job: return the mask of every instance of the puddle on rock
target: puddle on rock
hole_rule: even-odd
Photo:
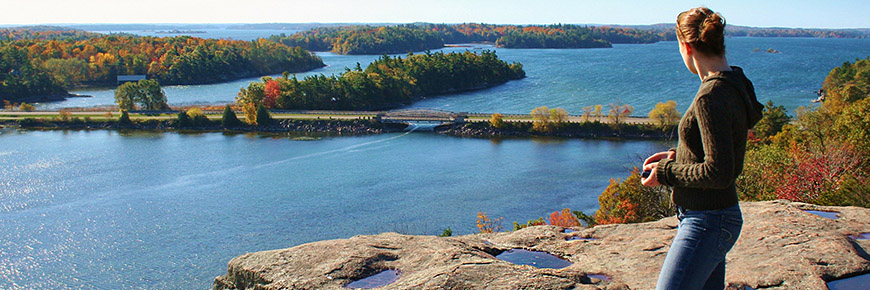
[[[563,231],[563,233],[573,233],[578,231],[573,229],[567,228],[566,227]]]
[[[540,268],[560,269],[572,265],[573,263],[551,254],[544,252],[534,251],[530,251],[522,249],[511,249],[496,256],[498,259],[520,265],[528,265]]]
[[[863,289],[867,289],[868,285],[870,285],[870,274],[864,274],[859,276],[827,282],[828,290],[842,290]]]
[[[855,240],[870,240],[870,233],[859,233],[861,234],[854,235],[850,235],[850,239],[851,238]]]
[[[586,275],[590,278],[593,278],[598,279],[604,281],[610,281],[610,278],[604,274],[590,274]]]
[[[350,283],[344,286],[344,288],[357,289],[368,289],[382,287],[390,284],[396,281],[399,277],[401,273],[399,270],[394,270],[386,270],[376,274]]]
[[[837,212],[822,211],[812,210],[803,210],[806,212],[825,218],[835,220],[839,218],[839,213]]]
[[[595,238],[590,238],[584,237],[572,236],[565,239],[568,241],[574,241],[578,240],[587,241],[591,241],[598,240]]]

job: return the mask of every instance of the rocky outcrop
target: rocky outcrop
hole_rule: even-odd
[[[556,226],[536,226],[513,232],[446,237],[400,235],[393,233],[316,242],[285,249],[245,254],[230,260],[226,275],[215,278],[214,289],[338,289],[351,282],[388,269],[397,269],[401,272],[399,279],[382,289],[654,289],[659,270],[676,231],[677,219],[673,217],[654,222],[638,224],[604,225],[572,232]],[[853,207],[827,207],[783,201],[742,203],[745,223],[738,242],[728,256],[727,282],[732,289],[747,286],[758,289],[825,289],[827,281],[870,272],[869,241],[850,237],[857,234],[870,232],[870,209]],[[559,269],[543,269],[506,262],[495,258],[499,253],[517,248],[548,252],[571,261],[573,265]],[[839,213],[839,219],[829,219],[804,211],[819,210]],[[590,238],[568,240],[572,237]]]

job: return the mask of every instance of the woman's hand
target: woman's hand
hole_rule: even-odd
[[[652,155],[645,160],[643,166],[643,171],[650,171],[650,176],[641,179],[642,185],[652,187],[657,186],[662,184],[657,181],[656,175],[656,170],[658,162],[663,159],[675,159],[675,151],[664,151]]]
[[[643,168],[644,171],[650,171],[650,175],[646,178],[642,178],[641,181],[642,185],[650,187],[654,187],[662,184],[658,182],[656,175],[656,170],[658,163],[656,162],[651,162],[653,163],[646,164]]]
[[[675,155],[675,151],[663,151],[665,152],[660,152],[652,155],[646,159],[643,165],[643,166],[660,161],[662,159],[674,159]]]

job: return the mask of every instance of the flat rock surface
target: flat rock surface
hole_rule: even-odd
[[[392,268],[401,272],[398,280],[383,289],[654,289],[660,268],[676,231],[677,219],[672,217],[649,223],[596,226],[592,228],[575,228],[576,232],[565,233],[564,228],[553,226],[536,226],[513,232],[446,237],[404,235],[392,233],[316,242],[285,249],[251,253],[234,258],[229,262],[227,274],[215,278],[214,289],[340,289],[349,283]],[[826,289],[826,281],[870,273],[870,240],[853,239],[849,236],[870,232],[870,209],[854,207],[827,207],[781,201],[741,203],[745,223],[738,242],[728,255],[726,280],[730,289],[741,289],[746,286],[758,289]],[[546,252],[567,259],[574,264],[560,269],[546,269],[514,264],[497,259],[496,255],[515,248]],[[819,210],[839,213],[837,219],[824,218],[804,210]],[[590,239],[568,240],[571,236]]]

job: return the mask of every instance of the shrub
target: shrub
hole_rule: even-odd
[[[635,223],[652,221],[676,214],[676,209],[670,199],[669,190],[663,186],[653,188],[644,186],[640,182],[640,171],[635,167],[624,181],[617,179],[611,179],[610,184],[599,197],[599,208],[595,214],[595,224],[630,223]]]
[[[532,226],[546,225],[546,223],[543,218],[543,217],[538,218],[540,219],[534,220],[530,220],[525,224],[520,224],[516,222],[513,222],[513,231],[515,231]]]
[[[449,227],[445,229],[444,229],[442,233],[437,236],[441,237],[448,237],[452,236],[452,231]]]
[[[197,108],[190,108],[186,113],[190,119],[190,121],[191,125],[196,126],[207,126],[210,122],[210,121],[207,117],[202,111],[201,109]]]
[[[22,104],[18,107],[20,111],[31,112],[36,110],[35,106],[31,105],[33,104],[24,103],[20,103]]]
[[[499,113],[493,113],[491,116],[490,120],[490,124],[495,128],[501,128],[504,126],[503,115]]]
[[[478,212],[477,217],[477,226],[478,230],[482,233],[492,233],[501,231],[502,227],[502,222],[503,218],[490,219],[485,212]]]

